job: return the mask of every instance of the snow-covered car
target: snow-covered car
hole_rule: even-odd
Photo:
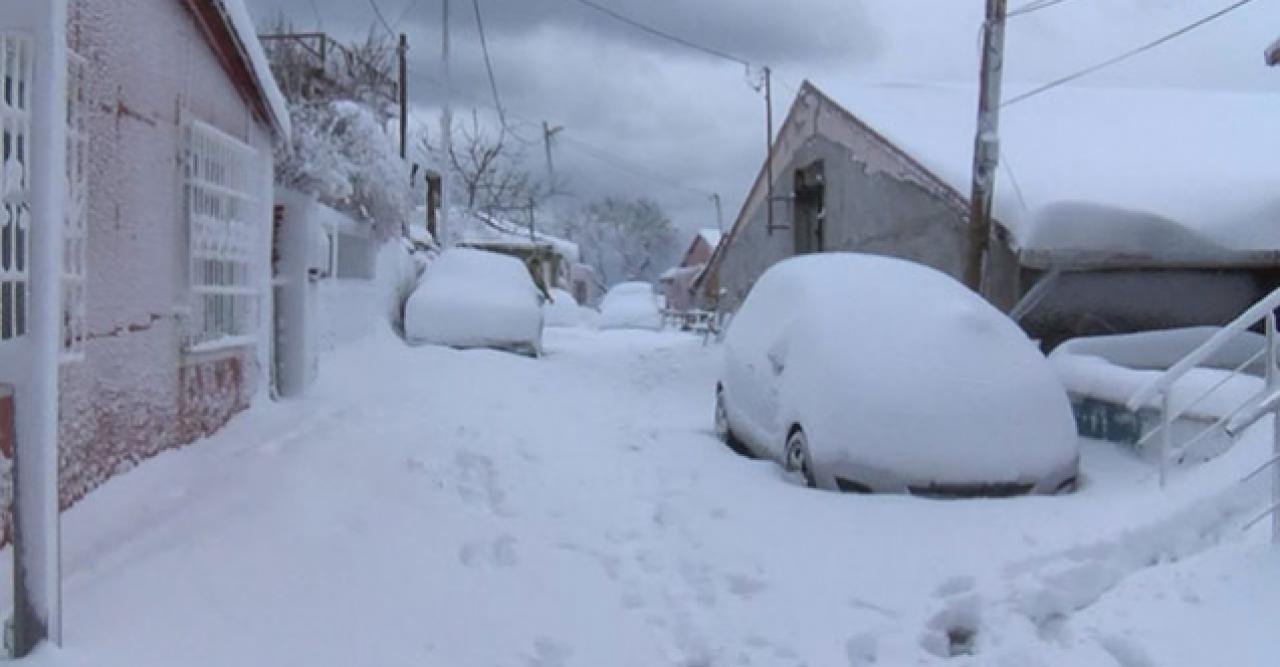
[[[606,294],[601,305],[598,325],[600,329],[637,329],[660,330],[662,326],[662,316],[658,298],[651,284],[646,282],[625,282],[613,286]]]
[[[571,293],[559,288],[552,288],[550,292],[551,300],[544,303],[545,325],[549,327],[576,327],[583,326],[583,310]]]
[[[1031,492],[1053,493],[1074,487],[1078,469],[1078,440],[1070,405],[1064,389],[1039,350],[1010,319],[950,277],[922,265],[885,257],[847,253],[824,253],[791,258],[773,266],[758,280],[730,324],[724,343],[725,361],[716,391],[715,426],[718,437],[743,454],[775,460],[813,487],[856,492],[903,492],[929,496],[1004,496]]]
[[[428,266],[405,307],[405,334],[410,343],[434,344],[462,348],[486,347],[513,351],[537,356],[541,354],[544,317],[541,295],[524,264],[512,256],[474,249],[454,248],[443,252]]]

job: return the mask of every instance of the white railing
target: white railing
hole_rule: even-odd
[[[1161,420],[1158,426],[1142,436],[1138,444],[1139,448],[1159,434],[1159,478],[1162,489],[1166,483],[1170,458],[1175,451],[1184,451],[1214,433],[1221,433],[1233,438],[1268,414],[1273,415],[1273,457],[1245,479],[1252,478],[1270,466],[1280,463],[1280,373],[1277,369],[1276,309],[1280,307],[1280,289],[1277,289],[1251,307],[1130,397],[1125,406],[1135,412],[1159,398]],[[1172,398],[1176,384],[1192,370],[1203,364],[1239,335],[1246,332],[1260,322],[1265,322],[1265,343],[1263,348],[1236,366],[1219,381],[1189,401],[1175,408]],[[1174,442],[1173,424],[1260,359],[1264,360],[1264,387],[1238,404],[1180,445]],[[1270,513],[1273,518],[1273,541],[1280,542],[1280,494],[1280,466],[1273,469],[1273,505],[1260,517]]]

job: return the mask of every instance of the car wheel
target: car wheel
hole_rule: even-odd
[[[802,429],[798,428],[793,429],[787,440],[784,463],[787,473],[799,473],[808,487],[816,487],[816,479],[812,470],[807,439]]]
[[[715,416],[715,433],[718,439],[739,455],[749,458],[756,458],[739,439],[734,435],[730,424],[724,399],[724,390],[718,387],[716,395]]]

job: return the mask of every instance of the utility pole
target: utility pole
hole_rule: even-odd
[[[543,121],[542,123],[546,164],[549,183],[549,187],[553,187],[554,181],[554,167],[552,157],[551,141],[555,134],[563,130],[563,126],[550,127],[547,121]]]
[[[449,0],[442,0],[442,72],[444,84],[443,106],[441,119],[444,162],[440,170],[441,179],[440,208],[437,243],[443,247],[446,241],[449,224],[450,189],[452,178],[452,123],[451,98],[452,94],[449,61]]]
[[[767,66],[763,68],[766,112],[766,223],[767,233],[771,235],[775,228],[774,220],[773,169],[773,122],[771,88],[771,70]]]
[[[716,211],[717,228],[723,233],[724,229],[723,222],[722,207],[721,198],[719,193],[712,193],[710,197],[714,203]]]
[[[400,32],[397,51],[398,55],[399,83],[398,87],[399,115],[399,135],[400,157],[405,160],[407,153],[407,90],[406,86],[407,74],[407,35]]]
[[[1007,12],[1007,0],[986,0],[986,16],[983,28],[982,62],[970,201],[969,236],[964,278],[966,286],[981,294],[985,264],[989,249],[995,175],[999,156],[999,111],[1000,107],[1005,23]]]

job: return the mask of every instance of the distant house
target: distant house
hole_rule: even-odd
[[[706,266],[722,237],[720,230],[707,228],[700,230],[693,238],[678,264],[662,274],[659,279],[659,289],[665,297],[668,309],[682,312],[687,311],[696,306],[693,282]]]
[[[1069,336],[1224,322],[1275,285],[1280,275],[1280,197],[1272,184],[1259,180],[1260,166],[1280,151],[1280,134],[1273,131],[1271,99],[1261,95],[1178,91],[1096,90],[1065,87],[1005,110],[1001,123],[1002,166],[997,177],[996,219],[982,292],[992,303],[1013,314],[1046,348]],[[737,308],[757,277],[773,263],[795,254],[840,250],[885,254],[920,262],[959,278],[967,245],[968,192],[976,93],[970,86],[850,84],[834,96],[805,81],[779,131],[773,150],[773,229],[767,226],[765,171],[763,165],[732,228],[694,284],[700,301],[729,312]]]
[[[270,282],[273,143],[290,131],[288,115],[241,0],[70,0],[67,31],[68,96],[66,109],[38,109],[10,91],[31,90],[20,33],[5,33],[7,9],[0,17],[0,86],[0,118],[4,123],[0,183],[18,184],[30,158],[23,150],[25,129],[50,118],[67,120],[66,214],[61,234],[64,259],[60,276],[25,272],[29,238],[20,221],[0,213],[0,242],[5,257],[0,277],[0,383],[22,375],[27,357],[10,353],[32,346],[30,284],[60,279],[62,320],[59,396],[60,502],[66,507],[115,474],[160,451],[213,432],[268,387],[270,360]],[[5,189],[5,208],[25,194],[20,187]]]
[[[545,285],[575,291],[575,271],[579,262],[579,249],[576,243],[530,228],[529,225],[479,211],[466,211],[459,208],[450,215],[447,232],[451,245],[481,249],[511,255],[525,262],[527,266],[540,266],[543,273],[542,278]]]

